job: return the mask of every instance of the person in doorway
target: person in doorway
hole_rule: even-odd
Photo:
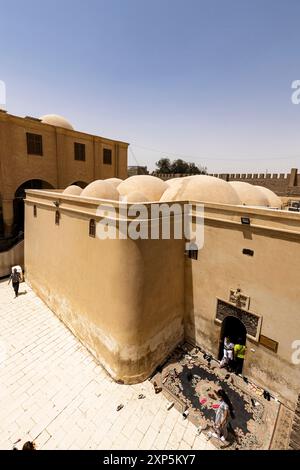
[[[234,356],[234,345],[231,341],[229,337],[225,337],[224,341],[223,352],[223,357],[220,363],[220,367],[222,368],[223,367],[229,366],[232,364]]]
[[[15,267],[9,279],[8,285],[11,281],[15,293],[15,297],[18,297],[19,287],[20,279],[20,275]]]
[[[234,355],[235,371],[237,375],[241,374],[242,372],[243,364],[245,356],[245,352],[246,348],[245,345],[242,344],[242,340],[243,339],[239,338],[237,343],[234,346]]]

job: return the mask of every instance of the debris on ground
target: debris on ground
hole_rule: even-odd
[[[162,390],[162,388],[158,386],[156,380],[153,384],[155,391],[156,394],[160,393]]]
[[[119,411],[125,406],[123,404],[119,404],[117,407],[117,411]]]

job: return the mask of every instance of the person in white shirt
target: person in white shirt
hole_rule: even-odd
[[[223,357],[220,363],[220,368],[224,367],[228,365],[233,361],[234,357],[234,344],[231,342],[229,337],[225,337],[224,342],[223,353]]]

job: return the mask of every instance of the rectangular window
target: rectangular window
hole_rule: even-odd
[[[37,155],[42,156],[43,154],[43,149],[42,136],[37,134],[27,133],[26,132],[27,142],[27,154],[32,155]]]
[[[109,149],[104,148],[103,151],[103,163],[109,165],[113,164],[112,163],[112,151],[113,150]]]
[[[35,204],[33,207],[33,213],[34,217],[37,217],[37,208]]]
[[[249,256],[254,256],[254,252],[253,250],[244,248],[242,251],[243,254]]]
[[[188,250],[187,253],[189,258],[192,259],[197,260],[198,258],[198,250]]]
[[[96,234],[96,224],[94,219],[91,219],[89,223],[89,236],[95,238]]]
[[[85,161],[85,144],[75,142],[74,145],[74,154],[75,160],[81,161]]]
[[[61,212],[57,211],[55,213],[55,224],[58,225],[59,225],[60,221],[60,213]]]

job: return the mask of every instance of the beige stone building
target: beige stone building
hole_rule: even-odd
[[[297,362],[296,342],[300,340],[299,289],[300,245],[300,214],[282,210],[279,198],[256,187],[256,193],[209,176],[195,176],[167,183],[151,176],[134,176],[122,182],[96,182],[74,196],[71,189],[66,191],[28,190],[26,199],[25,256],[26,279],[38,294],[98,359],[114,379],[129,383],[139,382],[148,377],[176,346],[184,340],[199,345],[215,358],[219,359],[224,336],[229,335],[236,340],[241,337],[247,348],[242,371],[247,377],[270,392],[289,408],[295,408],[300,389],[300,366]],[[184,236],[176,238],[171,230],[171,238],[123,239],[122,233],[134,219],[133,213],[124,216],[124,203],[117,200],[119,195],[137,203],[146,200],[147,218],[150,225],[154,222],[152,208],[164,200],[168,207],[177,202],[182,208],[187,200],[192,204],[191,224],[201,223],[198,209],[204,202],[204,243],[200,250],[196,246],[187,250]],[[116,223],[115,239],[99,239],[96,228],[104,216]],[[171,212],[170,220],[171,228],[175,220]]]
[[[103,179],[113,177],[117,177],[122,179],[127,177],[127,143],[77,131],[67,120],[60,116],[54,115],[46,115],[39,119],[28,117],[19,117],[0,110],[0,237],[10,237],[23,228],[23,204],[24,190],[30,188],[40,189],[51,188],[63,188],[75,182],[83,187],[95,179]]]

